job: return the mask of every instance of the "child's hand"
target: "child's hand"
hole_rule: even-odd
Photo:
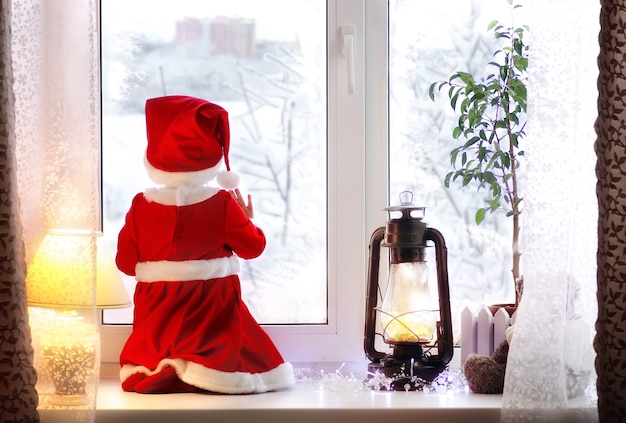
[[[231,194],[236,201],[244,212],[245,215],[250,219],[254,217],[254,212],[250,194],[248,194],[247,199],[247,205],[244,199],[238,188],[231,192]]]

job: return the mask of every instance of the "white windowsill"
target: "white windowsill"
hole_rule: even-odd
[[[182,394],[151,395],[123,392],[118,379],[102,378],[99,385],[96,418],[96,423],[148,422],[152,423],[167,422],[185,423],[200,422],[242,422],[246,421],[278,423],[285,422],[307,423],[312,422],[349,422],[356,421],[360,423],[388,421],[387,419],[406,419],[423,421],[479,423],[500,422],[502,395],[480,395],[468,393],[400,392],[357,390],[340,391],[314,382],[299,382],[290,389],[262,394],[244,395]],[[341,374],[358,376],[365,375],[366,363],[352,363],[341,370]],[[330,374],[340,367],[323,363],[319,368]]]

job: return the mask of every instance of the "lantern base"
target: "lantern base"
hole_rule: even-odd
[[[448,365],[426,364],[422,363],[417,359],[398,359],[391,356],[387,356],[378,363],[369,363],[368,368],[368,379],[372,379],[381,375],[385,377],[379,386],[372,386],[372,389],[402,391],[410,391],[421,390],[423,386],[428,384],[437,378],[445,369]]]

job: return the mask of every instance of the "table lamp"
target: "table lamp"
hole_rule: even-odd
[[[54,317],[48,320],[41,332],[41,352],[43,372],[50,375],[55,389],[51,404],[69,406],[84,405],[90,402],[86,389],[88,382],[97,376],[100,339],[97,319],[84,318],[95,308],[123,308],[131,304],[112,256],[106,246],[101,232],[82,230],[54,229],[47,233],[28,268],[26,281],[27,299],[29,306],[49,308],[54,310]],[[97,250],[97,262],[93,263],[93,254]],[[92,281],[96,275],[96,290]]]

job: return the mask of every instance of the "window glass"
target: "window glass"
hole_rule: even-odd
[[[101,0],[102,53],[102,93],[104,233],[114,252],[117,236],[134,195],[153,185],[147,177],[143,163],[146,144],[144,106],[147,98],[174,94],[200,97],[220,105],[229,112],[231,137],[230,164],[242,177],[241,189],[244,194],[251,194],[255,210],[255,222],[267,235],[267,248],[260,258],[242,262],[240,275],[244,300],[257,320],[265,324],[322,324],[327,322],[327,276],[326,67],[326,1],[290,0],[131,0]],[[132,309],[104,311],[103,323],[132,323]],[[134,291],[134,277],[123,277],[129,293]]]
[[[390,204],[398,204],[398,193],[407,189],[414,193],[414,202],[426,208],[425,222],[443,232],[447,244],[450,285],[454,317],[458,318],[461,308],[465,306],[513,302],[515,297],[511,273],[511,260],[512,220],[497,212],[485,219],[480,225],[476,225],[474,215],[477,209],[485,206],[482,191],[452,183],[449,189],[443,186],[444,176],[452,170],[450,163],[450,152],[458,143],[450,135],[457,119],[444,90],[434,103],[429,97],[429,87],[433,82],[447,80],[456,71],[465,71],[477,76],[487,76],[496,46],[488,26],[491,21],[498,20],[505,26],[525,24],[522,20],[523,8],[514,10],[505,0],[446,0],[442,2],[423,2],[404,0],[389,0],[389,58]]]

